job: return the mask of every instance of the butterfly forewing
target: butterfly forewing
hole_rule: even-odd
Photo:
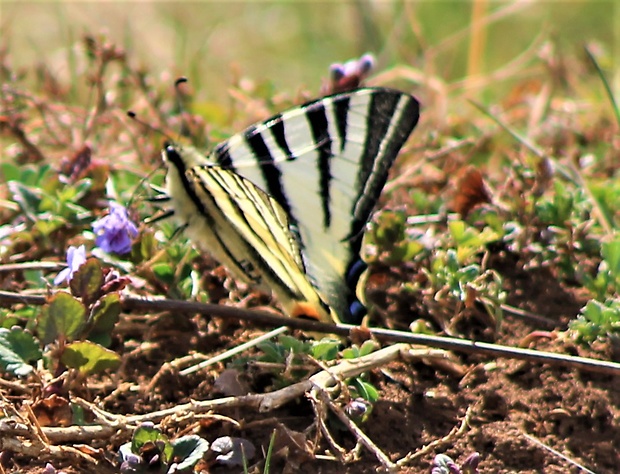
[[[237,277],[247,282],[275,292],[286,312],[295,316],[305,314],[313,318],[327,322],[332,320],[328,309],[306,277],[297,236],[291,231],[287,214],[275,200],[242,176],[218,166],[203,164],[185,168],[185,156],[192,163],[191,155],[185,154],[183,149],[169,145],[165,151],[170,168],[167,178],[168,188],[177,219],[182,222],[189,237],[200,248],[211,253]]]

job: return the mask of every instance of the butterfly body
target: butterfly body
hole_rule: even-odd
[[[364,266],[359,257],[364,229],[386,180],[389,169],[418,120],[419,106],[415,98],[402,92],[380,88],[368,88],[321,98],[275,116],[236,135],[218,146],[208,159],[194,149],[168,144],[163,153],[168,166],[167,189],[175,215],[193,242],[210,253],[243,281],[274,291],[285,312],[291,316],[303,315],[326,322],[342,320],[353,322],[360,319],[364,309],[356,293],[358,280]]]

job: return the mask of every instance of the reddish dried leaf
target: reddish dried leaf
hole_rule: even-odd
[[[32,410],[41,426],[59,426],[64,427],[72,425],[72,413],[68,400],[53,393],[50,397],[38,400],[32,406]]]
[[[274,452],[285,457],[288,464],[293,467],[297,467],[305,462],[314,459],[314,454],[312,449],[311,442],[307,439],[306,435],[300,432],[294,431],[279,423],[276,429],[276,434],[274,444]]]
[[[473,167],[467,167],[461,174],[458,181],[456,193],[454,197],[452,206],[455,212],[466,218],[470,211],[478,205],[484,203],[491,203],[491,198],[484,183],[482,175],[479,170]]]
[[[89,166],[91,162],[92,150],[88,145],[85,145],[77,151],[70,159],[64,159],[61,164],[60,172],[71,179],[71,181],[75,181],[81,177]]]

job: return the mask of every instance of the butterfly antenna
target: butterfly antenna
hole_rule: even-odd
[[[167,142],[173,142],[174,140],[163,130],[137,117],[136,113],[132,111],[127,111],[127,116],[143,127],[150,131],[163,136]],[[129,199],[128,205],[131,205],[135,198],[138,193],[138,189],[142,188],[145,182],[150,181],[150,179],[159,169],[154,169],[141,179],[135,188]],[[160,194],[162,194],[162,190],[155,189],[155,187],[151,185],[150,187],[154,189]],[[150,198],[146,200],[154,199]]]
[[[181,123],[181,127],[180,136],[190,136],[190,131],[189,122],[183,98],[185,94],[182,88],[182,84],[188,83],[188,79],[182,76],[177,79],[174,84],[176,96],[177,106],[182,119]]]
[[[130,110],[131,111],[127,111],[127,116],[133,120],[137,123],[149,130],[166,138],[167,141],[173,141],[173,139],[163,130],[137,117],[136,113]]]

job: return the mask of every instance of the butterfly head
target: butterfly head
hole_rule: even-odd
[[[172,164],[179,170],[183,169],[184,170],[197,166],[211,164],[207,157],[191,146],[182,146],[167,140],[164,144],[162,155],[164,160],[168,165]]]

